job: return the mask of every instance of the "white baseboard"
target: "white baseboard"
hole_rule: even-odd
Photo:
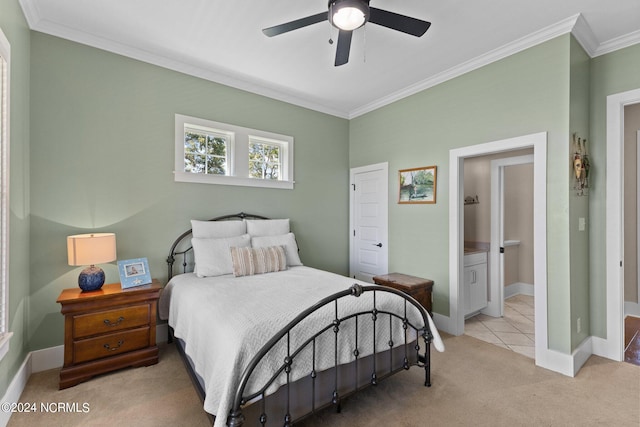
[[[30,376],[34,373],[62,367],[64,360],[64,345],[33,351],[27,354],[22,364],[10,384],[5,394],[0,402],[18,402]],[[168,324],[161,324],[156,326],[156,343],[165,343],[167,339],[168,328]],[[0,427],[4,427],[8,424],[11,414],[10,412],[0,411]]]
[[[573,376],[575,376],[582,367],[593,353],[592,337],[587,337],[576,349],[572,354],[574,371]]]
[[[450,327],[451,319],[449,316],[445,316],[434,312],[433,315],[433,320],[438,330],[438,331],[442,331],[452,335],[456,335],[453,332],[454,329]]]
[[[624,315],[627,316],[631,316],[640,317],[640,304],[638,303],[631,302],[625,301],[624,304]]]
[[[523,295],[534,296],[534,285],[520,282],[516,282],[505,287],[504,292],[504,298],[506,299],[515,295],[521,294]]]
[[[31,353],[29,353],[20,367],[17,372],[6,391],[5,395],[2,398],[2,403],[9,402],[7,403],[18,402],[21,395],[26,385],[32,370],[32,365]],[[8,424],[11,414],[10,412],[0,411],[0,426],[4,427]]]
[[[575,349],[571,355],[548,349],[541,352],[536,351],[535,358],[536,365],[562,374],[567,376],[574,377],[592,354],[592,338],[588,337]]]

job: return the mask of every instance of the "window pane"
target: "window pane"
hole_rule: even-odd
[[[185,172],[196,173],[205,173],[205,157],[200,155],[190,154],[185,154],[185,163],[184,168]]]
[[[212,156],[207,156],[207,171],[204,173],[211,174],[225,175],[226,167],[226,158],[222,157]]]
[[[228,143],[227,139],[222,136],[210,134],[206,132],[197,132],[190,130],[185,130],[184,149],[184,172],[223,175],[227,175],[227,149]]]
[[[254,178],[272,180],[280,180],[280,157],[281,147],[278,145],[274,145],[262,143],[251,142],[249,146],[249,177]]]

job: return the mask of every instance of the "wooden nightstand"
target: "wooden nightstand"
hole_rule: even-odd
[[[377,276],[373,277],[373,281],[377,284],[391,287],[398,290],[402,291],[416,299],[432,316],[432,290],[434,282],[431,280],[399,273],[389,273],[391,274]]]
[[[61,312],[65,317],[64,363],[60,374],[59,388],[63,389],[87,380],[96,375],[131,366],[135,367],[151,365],[158,362],[158,348],[156,344],[156,322],[157,302],[162,286],[155,280],[150,284],[122,290],[119,283],[104,285],[99,291],[83,292],[80,288],[64,289],[57,300],[61,305]]]

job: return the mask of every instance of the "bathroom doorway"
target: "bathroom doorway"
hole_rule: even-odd
[[[462,335],[465,329],[464,300],[462,290],[464,274],[464,201],[464,159],[491,154],[510,152],[533,147],[534,155],[534,173],[533,184],[534,206],[534,270],[535,284],[534,288],[535,308],[535,363],[539,366],[564,373],[564,367],[557,366],[555,353],[548,349],[547,286],[547,215],[546,192],[547,157],[547,132],[521,136],[453,149],[449,153],[449,266],[449,316],[447,320],[447,330],[456,335]]]
[[[463,295],[465,311],[465,334],[535,359],[535,321],[533,261],[533,148],[528,149],[464,158],[464,272]],[[473,289],[484,286],[482,292]]]

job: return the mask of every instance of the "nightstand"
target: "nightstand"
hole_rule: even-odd
[[[96,375],[122,368],[152,365],[158,362],[158,348],[156,344],[156,323],[157,303],[161,288],[158,281],[154,280],[151,284],[126,289],[122,289],[120,283],[106,284],[99,290],[84,293],[80,288],[64,289],[57,300],[61,305],[61,312],[65,317],[64,364],[60,374],[59,388],[63,389],[87,380]]]
[[[402,291],[416,299],[432,316],[432,290],[434,282],[431,280],[422,278],[399,273],[389,273],[391,274],[377,276],[373,277],[373,280],[376,284],[390,287]]]

